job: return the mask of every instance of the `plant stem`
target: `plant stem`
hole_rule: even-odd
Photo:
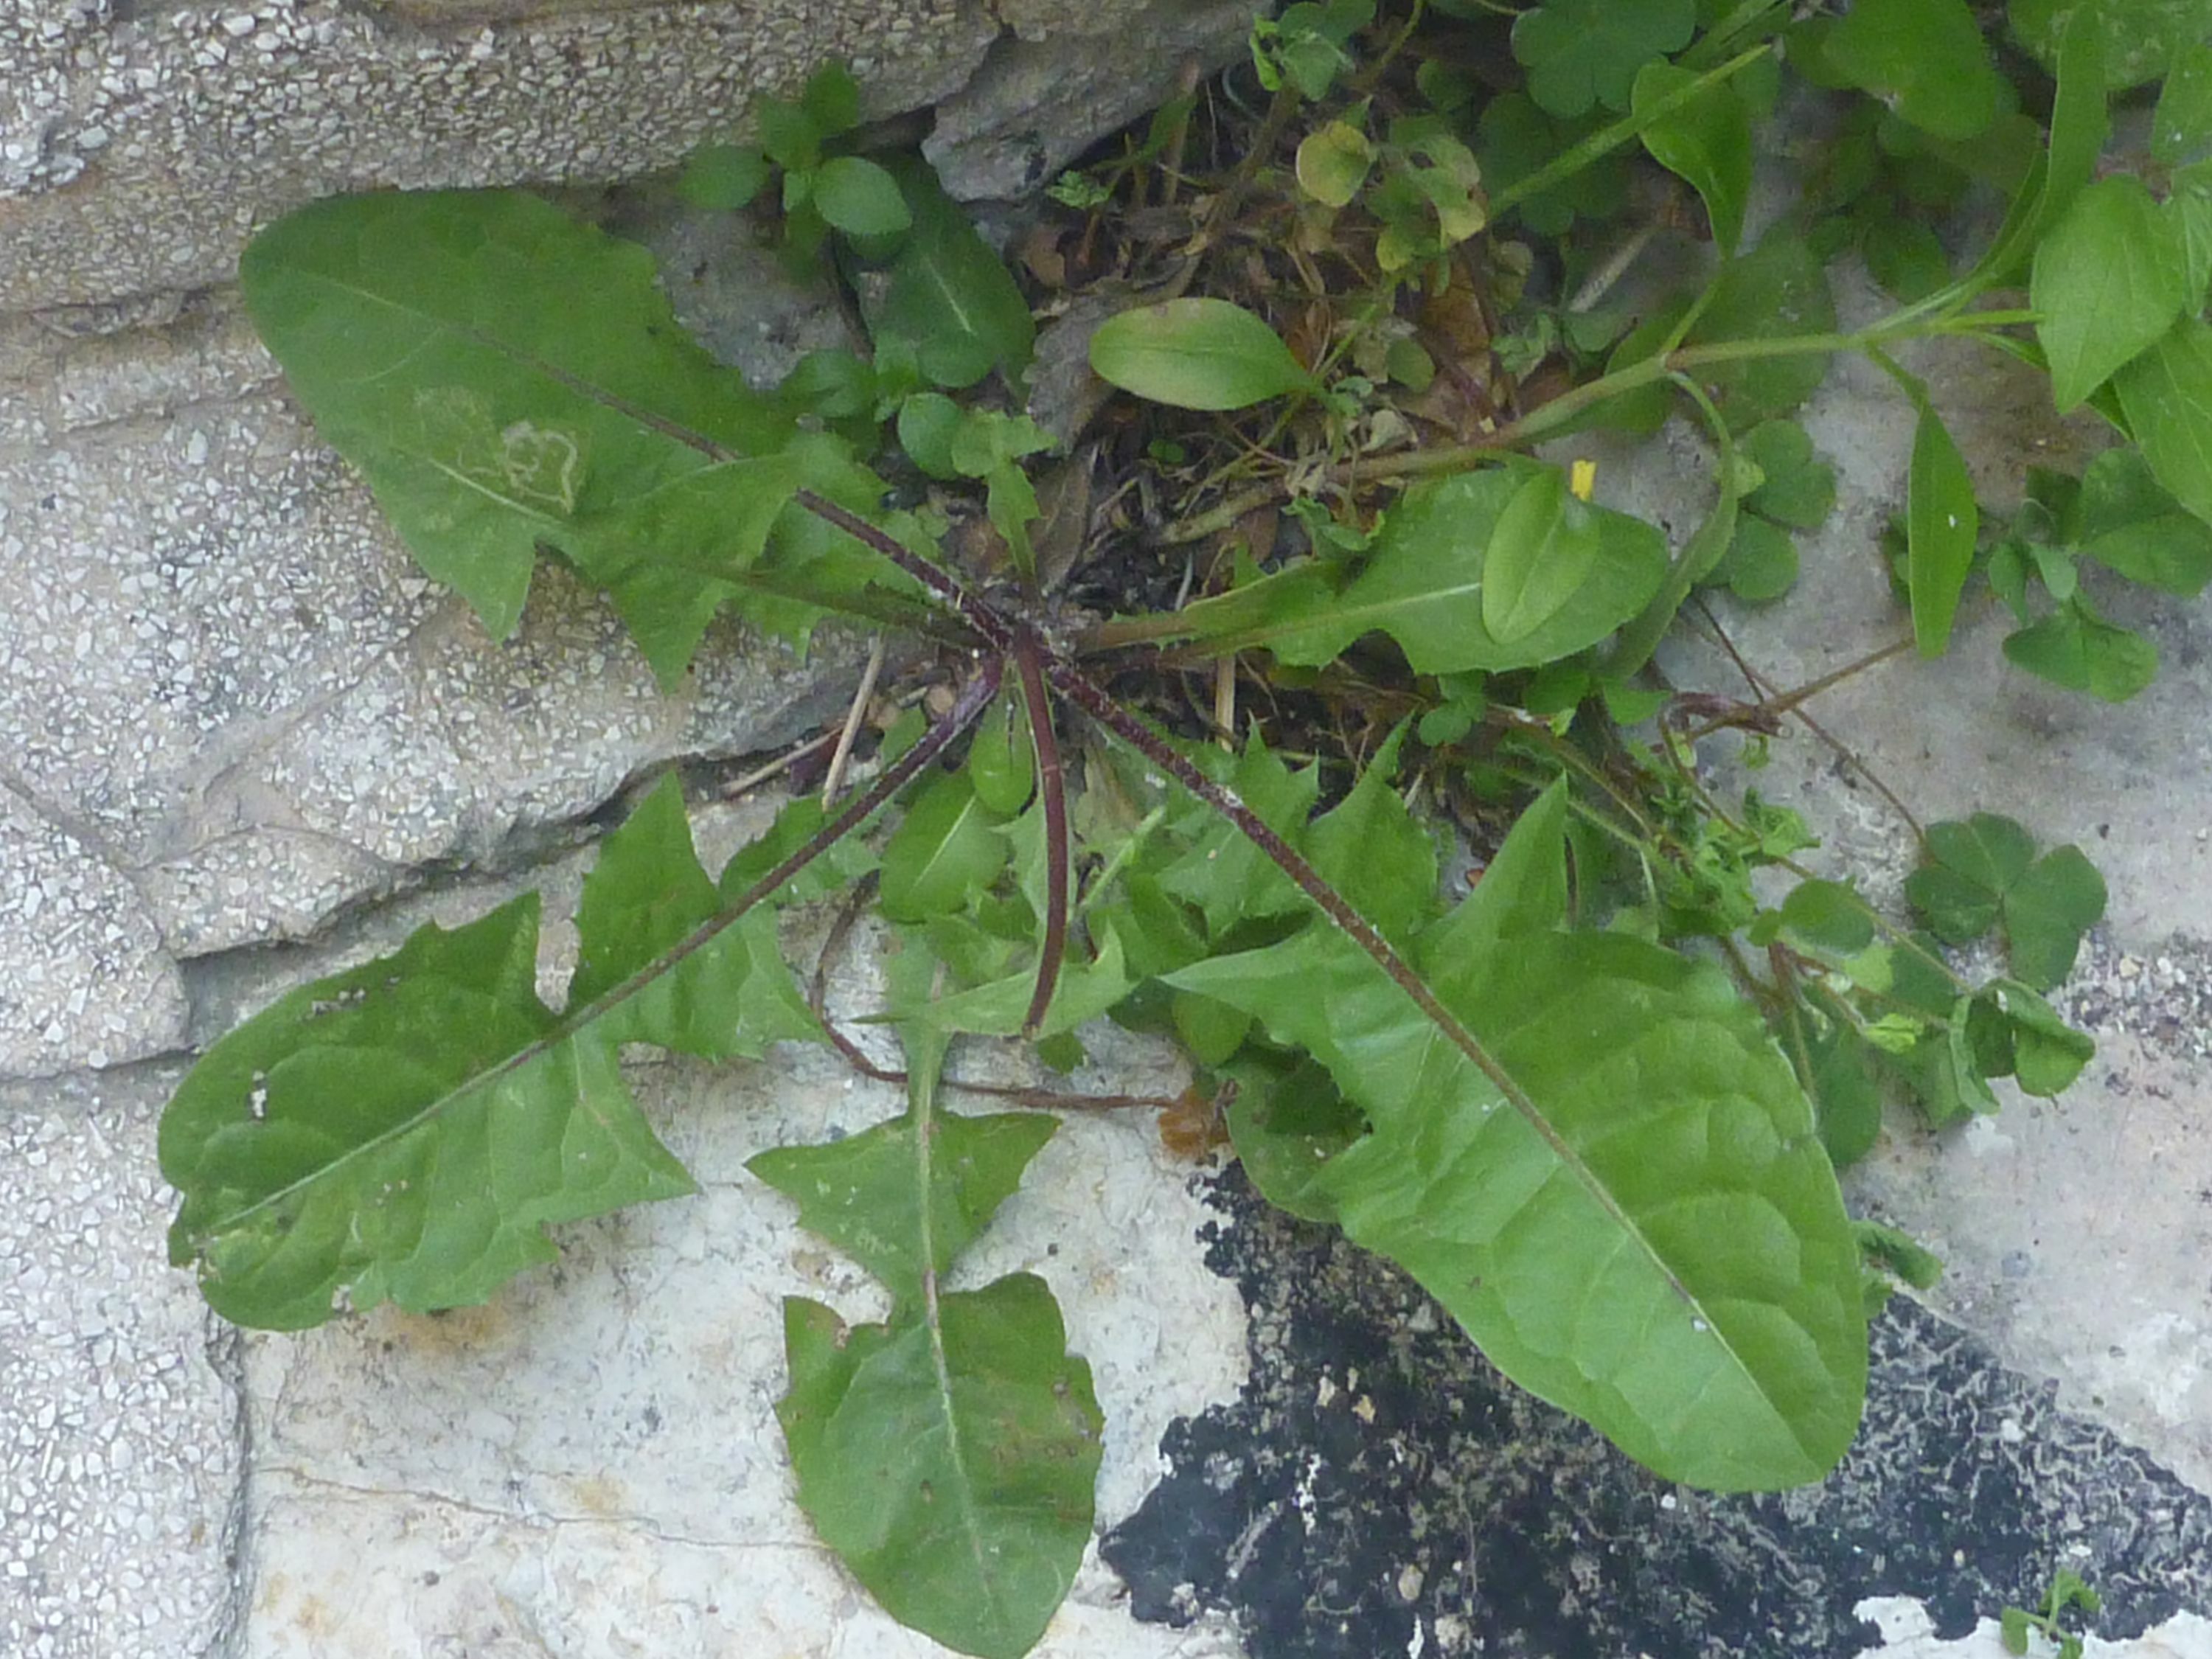
[[[858,540],[908,574],[951,606],[986,643],[1001,654],[1012,648],[1012,629],[994,609],[971,595],[949,572],[905,547],[885,532],[851,511],[809,489],[795,490],[793,499],[800,507]]]
[[[1045,822],[1047,890],[1045,927],[1032,998],[1024,1020],[1023,1036],[1034,1039],[1049,1009],[1065,957],[1068,929],[1070,846],[1063,767],[1053,727],[1053,714],[1044,681],[1044,644],[1034,629],[1023,625],[1015,635],[1012,656],[1027,710]]]
[[[1548,163],[1497,192],[1489,201],[1490,218],[1494,223],[1513,207],[1572,176],[1610,151],[1632,141],[1657,121],[1681,108],[1774,50],[1771,44],[1763,43],[1741,53],[1674,91],[1654,100],[1647,108],[1613,122],[1568,149]]]

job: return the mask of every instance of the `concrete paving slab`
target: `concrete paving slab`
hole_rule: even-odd
[[[246,1434],[237,1334],[210,1316],[194,1287],[167,1265],[163,1241],[173,1199],[155,1169],[154,1126],[179,1068],[149,1066],[48,1085],[0,1085],[0,1650],[13,1659],[166,1659],[219,1652],[235,1630],[240,1607]]]

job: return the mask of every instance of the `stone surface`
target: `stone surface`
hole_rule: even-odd
[[[665,698],[607,605],[549,569],[515,638],[494,645],[461,602],[418,575],[356,476],[309,434],[230,301],[211,295],[159,333],[78,344],[19,341],[0,458],[0,545],[14,600],[0,618],[0,726],[14,740],[0,764],[0,831],[20,845],[28,879],[0,908],[0,1074],[123,1062],[175,1046],[179,1031],[175,959],[311,932],[343,906],[402,884],[421,868],[512,856],[601,805],[640,769],[679,754],[729,754],[775,746],[817,721],[844,695],[823,681],[854,649],[830,635],[811,669],[782,650],[738,650],[728,629],[684,696]]]
[[[983,0],[790,0],[558,9],[522,18],[487,15],[510,8],[428,3],[406,11],[288,0],[155,8],[106,0],[10,0],[0,15],[0,311],[104,306],[160,290],[196,290],[228,279],[246,235],[290,207],[346,190],[523,182],[601,184],[672,166],[705,137],[733,128],[755,88],[791,86],[831,58],[850,62],[882,112],[922,106],[957,88],[1003,27]]]
[[[1127,125],[1176,94],[1183,74],[1205,72],[1241,51],[1254,10],[1247,0],[1155,0],[1123,16],[1090,4],[1016,4],[1000,5],[1016,34],[996,46],[975,77],[939,106],[925,151],[956,194],[967,198],[1012,198],[1042,186],[1092,143],[1095,136]],[[1131,53],[1132,42],[1142,42],[1141,54]]]
[[[161,1066],[38,1089],[0,1085],[0,1650],[13,1659],[170,1659],[218,1652],[235,1627],[246,1443],[237,1334],[210,1316],[190,1282],[167,1266],[162,1243],[172,1198],[155,1171],[154,1134],[157,1113],[179,1072]]]

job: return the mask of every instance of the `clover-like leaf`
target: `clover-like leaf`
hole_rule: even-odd
[[[1598,102],[1615,110],[1628,110],[1638,72],[1647,64],[1687,44],[1696,25],[1696,0],[1639,0],[1624,5],[1618,0],[1545,0],[1516,17],[1510,38],[1514,56],[1528,70],[1528,93],[1538,106],[1557,117],[1577,117]]]
[[[2002,645],[2006,658],[2021,668],[2054,684],[2112,702],[2125,702],[2146,689],[2156,676],[2159,659],[2156,645],[2140,633],[2105,621],[2079,592],[2069,595],[2057,611],[2008,635]]]
[[[163,1115],[159,1142],[163,1175],[183,1196],[169,1243],[176,1264],[197,1263],[210,1305],[240,1324],[296,1329],[387,1300],[413,1312],[484,1301],[514,1273],[554,1257],[545,1227],[692,1190],[691,1182],[639,1113],[616,1064],[620,1044],[638,1041],[708,1055],[757,1054],[766,1042],[814,1033],[777,953],[770,911],[726,907],[695,860],[672,779],[611,839],[578,919],[581,967],[566,1012],[556,1013],[537,994],[538,898],[526,894],[465,927],[419,929],[398,952],[297,988],[217,1042],[187,1077]]]
[[[1776,419],[1758,423],[1738,440],[1739,453],[1760,469],[1761,481],[1742,501],[1746,509],[1795,529],[1811,530],[1823,524],[1832,509],[1835,497],[1835,477],[1833,465],[1816,456],[1810,439],[1800,423]]]
[[[1968,945],[2002,922],[2015,977],[2033,989],[2049,989],[2071,971],[2081,935],[2103,915],[2107,896],[2103,878],[2083,854],[2068,844],[2036,858],[2033,836],[2014,820],[1997,815],[1976,812],[1969,820],[1930,824],[1926,837],[1928,860],[1906,878],[1906,897],[1929,930],[1946,944]]]

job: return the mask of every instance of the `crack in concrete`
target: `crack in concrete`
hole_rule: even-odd
[[[834,1557],[826,1545],[799,1540],[750,1540],[698,1536],[670,1530],[645,1516],[626,1511],[566,1514],[539,1507],[503,1508],[422,1487],[368,1486],[310,1473],[295,1465],[271,1462],[258,1465],[257,1474],[279,1476],[300,1486],[363,1502],[400,1500],[434,1504],[492,1521],[537,1528],[570,1528],[634,1532],[663,1544],[725,1553],[798,1554],[817,1558]]]
[[[226,1562],[230,1570],[229,1593],[216,1627],[198,1659],[236,1659],[243,1652],[256,1573],[249,1546],[253,1479],[253,1425],[245,1372],[244,1342],[240,1329],[210,1311],[207,1316],[207,1362],[229,1389],[234,1404],[233,1420],[239,1456],[237,1477],[222,1526]]]

